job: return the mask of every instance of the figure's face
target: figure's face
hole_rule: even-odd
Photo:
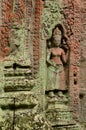
[[[58,28],[58,27],[54,30],[53,35],[54,42],[58,47],[61,42],[61,32]]]

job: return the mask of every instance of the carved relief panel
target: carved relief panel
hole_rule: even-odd
[[[12,84],[17,84],[17,82],[21,82],[23,81],[18,81],[21,80],[25,79],[23,78],[23,79],[19,78],[22,76],[22,77],[24,76],[25,77],[25,74],[28,75],[26,73],[30,73],[32,76],[32,67],[31,67],[33,63],[33,31],[32,26],[34,19],[34,2],[31,0],[26,1],[20,0],[16,0],[9,2],[11,1],[7,0],[1,2],[2,6],[2,15],[3,13],[2,22],[2,26],[0,26],[1,31],[0,34],[1,41],[0,44],[0,58],[1,62],[0,64],[1,68],[1,72],[3,76],[3,81],[5,75],[5,79],[6,83],[9,79],[9,83],[11,86],[11,76],[15,76],[12,78],[15,79],[16,75],[19,76],[17,80],[19,80],[14,83]],[[8,86],[7,84],[4,85]],[[4,80],[3,82],[5,83]],[[14,66],[16,67],[13,67]]]
[[[9,60],[14,62],[18,61],[23,63],[26,62],[28,62],[24,64],[31,64],[32,52],[33,52],[32,47],[32,40],[33,35],[31,34],[32,32],[33,15],[33,11],[34,9],[32,8],[33,4],[34,3],[30,0],[29,1],[15,0],[10,2],[9,0],[2,2],[2,6],[4,11],[2,11],[3,13],[3,17],[2,22],[3,24],[1,28],[1,57],[5,58],[5,60]],[[29,6],[26,5],[30,4],[29,5]]]
[[[77,126],[73,119],[71,115],[73,111],[77,120],[78,118],[79,98],[79,58],[80,60],[79,45],[80,45],[78,37],[80,36],[77,29],[80,24],[79,22],[77,26],[77,17],[79,18],[77,11],[73,9],[78,7],[72,0],[27,0],[3,0],[0,4],[3,7],[2,12],[3,16],[0,20],[2,23],[0,27],[1,30],[0,35],[0,70],[1,75],[0,76],[0,102],[1,120],[0,125],[1,129],[7,129],[11,130],[18,129],[26,129],[33,130],[31,129],[40,130],[51,130],[60,129],[58,130],[64,129],[79,130],[79,126]],[[71,99],[72,111],[71,111],[69,103],[70,103],[69,98]],[[58,24],[61,27],[57,27]],[[75,24],[73,23],[76,19]],[[39,100],[36,98],[39,97]]]
[[[1,39],[0,46],[0,74],[1,72],[0,79],[0,93],[0,114],[1,112],[0,118],[1,116],[0,125],[0,129],[7,130],[7,129],[11,130],[18,129],[32,129],[31,122],[33,119],[31,112],[34,111],[34,108],[38,103],[37,97],[35,95],[32,91],[35,85],[35,80],[33,76],[33,60],[34,62],[33,55],[33,23],[35,15],[34,12],[34,7],[35,9],[34,2],[36,1],[30,0],[11,0],[13,1],[7,0],[3,0],[0,4],[1,4],[3,16],[1,20],[2,20],[2,26],[0,26],[0,31],[1,29],[0,36],[0,41]],[[24,120],[26,123],[23,124]]]

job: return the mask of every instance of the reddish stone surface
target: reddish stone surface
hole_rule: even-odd
[[[34,28],[34,35],[33,48],[33,61],[34,73],[35,75],[38,71],[39,67],[40,51],[40,40],[41,32],[40,34],[41,22],[41,15],[43,7],[43,1],[41,0],[35,0],[35,12],[34,25],[33,30]]]
[[[35,9],[33,6],[33,12],[32,12],[32,8],[33,4],[32,5],[32,0],[30,0],[26,1],[26,4],[24,0],[19,0],[15,2],[14,0],[8,1],[10,0],[3,0],[2,5],[3,10],[2,13],[3,17],[2,22],[3,23],[1,29],[0,38],[1,42],[0,49],[0,57],[3,59],[4,58],[10,53],[11,49],[9,46],[9,39],[10,35],[9,35],[14,23],[16,22],[16,23],[20,24],[22,23],[22,19],[25,19],[25,14],[27,19],[28,18],[33,17],[33,21],[29,20],[27,20],[26,27],[27,28],[29,28],[29,22],[33,22],[33,26],[31,30],[29,31],[32,31],[34,35],[33,38],[33,61],[34,71],[35,69],[34,73],[37,73],[38,72],[39,64],[39,58],[40,48],[39,50],[40,42],[40,18],[42,11],[43,5],[43,1],[41,0],[35,0],[34,3]],[[28,47],[29,41],[30,42],[28,38],[28,37],[26,39],[27,43],[26,43]],[[33,16],[32,17],[32,13],[35,15]],[[26,14],[25,13],[25,8],[26,10]],[[25,7],[26,5],[26,8]]]
[[[79,1],[73,0],[75,1],[69,0],[64,0],[64,6],[65,4],[64,13],[64,17],[63,22],[65,26],[69,41],[70,51],[70,55],[69,76],[69,80],[70,84],[69,82],[70,90],[69,89],[70,93],[70,101],[71,107],[73,111],[73,117],[77,120],[79,119],[80,105],[79,93],[81,92],[79,91],[80,85],[80,42],[81,36],[80,38],[81,34],[81,15],[80,8],[79,4],[80,5]]]
[[[82,24],[81,27],[82,25],[81,36],[81,63],[80,68],[81,66],[80,77],[80,98],[81,108],[80,115],[81,113],[80,117],[81,115],[81,120],[82,122],[86,122],[86,102],[85,104],[86,100],[86,0],[82,0],[81,13],[81,20]]]
[[[9,42],[10,35],[9,35],[12,28],[14,22],[17,22],[21,24],[21,19],[24,18],[24,12],[25,4],[23,0],[19,0],[16,4],[15,2],[15,8],[14,5],[14,1],[12,0],[11,1],[7,0],[3,0],[2,5],[2,17],[3,15],[2,20],[2,24],[0,38],[1,43],[0,50],[0,57],[4,58],[6,58],[4,57],[8,55],[10,51]]]

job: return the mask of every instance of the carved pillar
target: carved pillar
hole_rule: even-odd
[[[80,39],[81,32],[80,34],[81,30],[81,15],[79,3],[80,1],[79,2],[75,0],[74,1],[66,0],[64,2],[64,24],[66,28],[67,34],[69,38],[70,52],[70,66],[69,70],[70,70],[69,76],[70,88],[70,98],[71,106],[73,111],[73,115],[76,120],[80,119],[79,118],[80,102],[79,96],[80,90],[79,92],[80,86],[80,41],[81,37]]]
[[[0,28],[2,24],[2,0],[0,2],[0,8],[1,6],[0,11]]]
[[[39,66],[40,52],[40,40],[41,34],[40,30],[41,24],[41,18],[42,4],[42,0],[35,0],[35,10],[34,14],[35,12],[34,24],[33,28],[34,32],[33,48],[33,61],[34,75],[37,74],[38,70],[39,70]]]
[[[81,9],[81,24],[82,22],[81,27],[82,27],[81,34],[81,69],[80,74],[81,72],[80,76],[80,80],[81,78],[80,83],[80,96],[81,110],[80,112],[81,116],[80,114],[81,119],[80,117],[81,121],[81,122],[85,122],[86,120],[86,115],[85,110],[86,112],[86,106],[85,102],[86,98],[86,75],[85,77],[86,73],[86,1],[84,0],[82,0]]]

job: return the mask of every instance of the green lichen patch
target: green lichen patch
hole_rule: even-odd
[[[50,0],[46,0],[43,12],[42,17],[42,21],[44,30],[44,34],[48,37],[52,36],[51,35],[52,29],[56,24],[61,22],[61,19],[62,15],[61,17],[62,13],[61,15],[62,5],[62,0],[52,0],[54,1]]]

